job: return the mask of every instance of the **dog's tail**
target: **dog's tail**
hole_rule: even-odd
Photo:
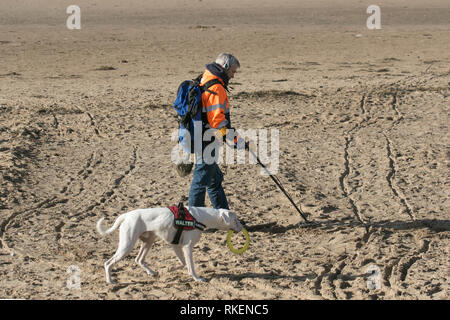
[[[111,233],[118,228],[125,218],[125,214],[121,214],[116,220],[113,226],[107,230],[103,229],[102,223],[104,219],[105,218],[100,218],[97,223],[96,228],[97,230],[102,236],[107,234]]]

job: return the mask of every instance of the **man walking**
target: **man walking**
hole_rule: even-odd
[[[205,129],[216,129],[215,138],[222,139],[227,135],[227,129],[232,129],[231,124],[227,91],[228,84],[235,74],[240,65],[239,61],[232,55],[228,53],[221,53],[217,58],[214,63],[207,64],[201,79],[200,85],[214,79],[219,79],[220,83],[210,86],[202,95],[202,100],[204,123]],[[189,206],[205,207],[205,196],[207,191],[211,202],[214,208],[218,208],[229,209],[228,202],[222,186],[223,174],[216,162],[208,163],[202,159],[202,155],[196,155],[196,161],[189,196]],[[212,158],[216,156],[213,151]],[[203,143],[203,151],[206,145]]]

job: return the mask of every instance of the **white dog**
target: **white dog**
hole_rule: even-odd
[[[151,245],[157,236],[172,246],[178,258],[183,266],[187,265],[188,272],[197,281],[207,281],[197,276],[194,269],[194,264],[192,254],[193,248],[200,238],[202,231],[198,229],[188,230],[183,231],[178,245],[171,244],[178,229],[174,225],[174,216],[170,209],[166,207],[164,208],[157,208],[139,209],[128,212],[121,215],[117,218],[113,226],[107,230],[103,230],[102,223],[105,218],[101,218],[97,223],[97,230],[102,235],[108,234],[120,227],[118,248],[115,254],[105,263],[106,279],[107,283],[115,283],[111,280],[110,271],[112,266],[131,252],[137,240],[141,239],[143,243],[135,260],[137,264],[144,268],[149,275],[157,275],[157,272],[150,269],[144,261],[146,255]],[[237,217],[232,211],[224,209],[217,209],[201,207],[186,207],[194,218],[208,228],[212,228],[222,230],[227,230],[231,229],[236,232],[240,232],[243,227]]]

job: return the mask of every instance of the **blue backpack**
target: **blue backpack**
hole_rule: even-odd
[[[207,123],[206,114],[202,112],[202,94],[206,91],[216,95],[216,93],[207,89],[214,84],[221,84],[220,80],[216,79],[211,80],[200,86],[200,83],[202,75],[199,75],[196,79],[183,81],[178,88],[177,92],[177,96],[173,106],[178,115],[179,131],[179,142],[185,152],[191,154],[198,151],[201,152],[203,144],[202,140],[205,124]],[[197,145],[195,142],[197,137]]]

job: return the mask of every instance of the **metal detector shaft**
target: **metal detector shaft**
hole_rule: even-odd
[[[285,195],[289,200],[301,216],[306,222],[309,222],[303,213],[298,207],[292,199],[292,198],[287,192],[277,179],[273,176],[267,168],[254,153],[250,150],[249,149],[249,153],[251,153],[256,159],[259,165],[260,164],[261,165],[271,178],[279,188]]]

